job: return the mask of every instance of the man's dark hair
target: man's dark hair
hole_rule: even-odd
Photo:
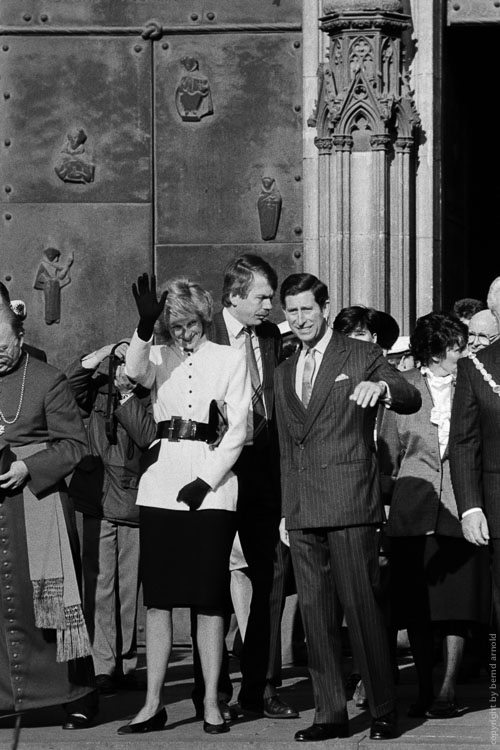
[[[486,309],[486,305],[483,301],[473,298],[464,298],[456,301],[453,306],[452,310],[452,314],[459,318],[464,318],[468,320],[475,314],[480,311]]]
[[[246,298],[254,282],[254,274],[260,274],[264,276],[275,293],[278,285],[278,279],[275,270],[271,267],[269,263],[259,256],[252,254],[244,254],[228,263],[224,270],[224,274],[222,294],[221,302],[224,307],[230,307],[230,295],[237,295],[242,298]]]
[[[410,351],[416,361],[425,366],[429,365],[434,357],[440,359],[446,356],[447,350],[457,346],[462,352],[467,345],[468,331],[467,326],[454,316],[440,313],[430,313],[417,319],[414,330],[410,336]]]
[[[314,275],[307,273],[290,274],[283,282],[280,291],[280,301],[283,308],[285,308],[285,301],[287,296],[294,296],[304,292],[311,291],[318,305],[322,310],[329,299],[328,287]]]

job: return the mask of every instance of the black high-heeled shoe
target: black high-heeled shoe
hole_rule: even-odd
[[[228,724],[224,721],[220,724],[212,724],[204,720],[203,725],[203,729],[205,733],[212,734],[217,734],[226,733],[230,731]]]
[[[147,720],[142,722],[131,723],[127,725],[122,726],[117,729],[117,733],[122,735],[136,733],[143,733],[162,730],[167,720],[167,713],[164,707]]]

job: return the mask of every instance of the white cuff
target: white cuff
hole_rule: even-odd
[[[471,514],[479,512],[483,512],[483,509],[479,507],[477,507],[466,510],[461,516],[462,521],[466,516],[467,516]]]

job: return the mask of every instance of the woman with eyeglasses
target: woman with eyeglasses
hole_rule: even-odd
[[[378,452],[384,489],[391,500],[386,533],[390,540],[391,584],[394,621],[399,629],[407,629],[417,674],[419,694],[407,715],[415,717],[450,718],[460,713],[455,691],[467,635],[472,623],[487,623],[489,615],[490,585],[487,551],[471,546],[463,537],[450,477],[448,449],[451,410],[458,359],[466,352],[468,331],[466,326],[455,317],[432,312],[418,319],[410,340],[410,351],[420,367],[404,372],[403,376],[421,391],[422,407],[416,414],[400,415],[386,409],[378,432]],[[444,651],[444,676],[436,697],[433,684],[434,634],[437,628],[443,637]]]
[[[157,434],[146,456],[139,485],[137,503],[140,509],[140,562],[146,618],[147,691],[145,704],[131,723],[118,729],[119,734],[141,733],[162,729],[167,719],[162,697],[162,690],[172,644],[172,608],[191,607],[197,619],[197,641],[205,686],[203,730],[211,735],[230,731],[220,712],[217,691],[224,637],[224,614],[230,602],[230,580],[229,561],[236,525],[237,478],[231,469],[244,446],[251,392],[245,352],[210,342],[204,333],[211,320],[213,304],[211,295],[199,285],[185,278],[172,279],[158,300],[155,279],[143,274],[132,287],[139,315],[139,323],[126,354],[126,375],[150,390]],[[214,433],[212,402],[216,402],[226,414],[226,429],[223,435]],[[167,344],[153,345],[154,324],[161,315],[166,328]]]

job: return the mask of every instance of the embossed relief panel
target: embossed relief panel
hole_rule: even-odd
[[[142,202],[151,200],[151,140],[150,53],[149,44],[133,37],[115,38],[3,36],[0,40],[0,64],[2,105],[0,109],[0,150],[2,154],[2,182],[11,188],[7,194],[3,189],[3,200],[30,202]]]
[[[151,267],[151,114],[150,47],[133,37],[26,36],[4,35],[0,41],[0,239],[1,254],[0,279],[8,288],[12,298],[23,299],[27,305],[26,340],[45,349],[51,362],[62,367],[84,351],[132,332],[136,318],[129,287],[137,272]]]
[[[77,204],[24,204],[15,205],[10,222],[0,221],[0,244],[1,250],[0,279],[8,288],[12,298],[22,299],[27,303],[26,341],[45,349],[52,364],[64,367],[74,358],[97,347],[132,334],[137,320],[130,286],[139,272],[150,268],[150,206],[127,204],[116,205],[104,204],[89,205]],[[47,248],[60,250],[62,263],[66,263],[71,253],[75,256],[70,271],[70,282],[60,290],[60,323],[48,324],[47,313],[53,308],[47,306],[43,289],[33,287],[40,278],[41,263]]]
[[[244,23],[301,22],[302,0],[191,0],[117,0],[37,0],[0,0],[0,20],[4,23],[32,26],[39,24],[44,25],[93,24],[118,26],[132,24],[144,24],[152,19],[161,19],[163,24],[171,26],[186,25],[196,27],[201,24]]]
[[[155,46],[156,193],[157,243],[163,245],[194,244],[261,243],[267,253],[272,242],[300,244],[302,205],[301,178],[301,51],[300,34],[262,34],[240,33],[192,37],[180,36],[170,37],[167,48],[161,44]]]

